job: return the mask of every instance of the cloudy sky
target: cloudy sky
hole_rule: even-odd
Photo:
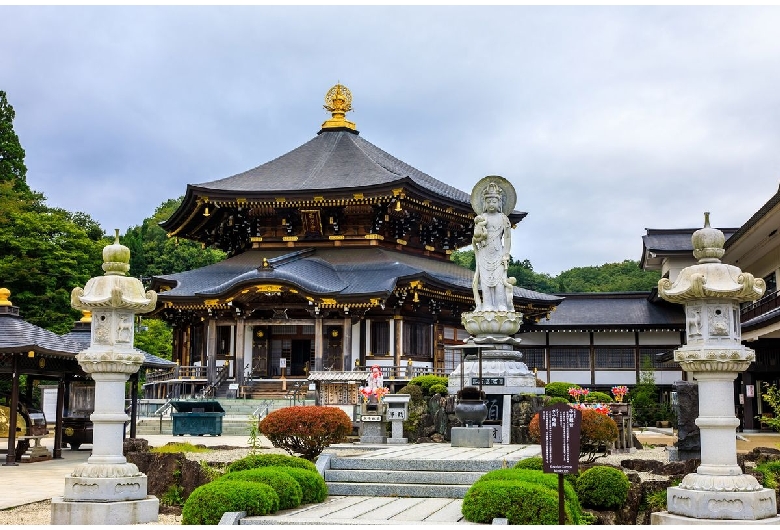
[[[165,200],[182,195],[188,183],[200,183],[236,174],[280,156],[314,137],[328,114],[321,108],[326,91],[339,80],[352,91],[354,112],[348,115],[365,139],[426,173],[468,192],[483,175],[500,174],[515,184],[518,209],[530,213],[515,230],[512,254],[516,259],[529,259],[537,272],[557,273],[570,268],[640,258],[645,228],[700,227],[708,210],[716,227],[740,226],[777,191],[780,180],[780,7],[529,7],[267,7],[0,7],[0,86],[17,112],[14,127],[26,151],[29,185],[47,196],[49,204],[91,214],[107,231],[138,225]]]

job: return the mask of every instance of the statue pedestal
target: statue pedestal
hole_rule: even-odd
[[[493,429],[490,427],[453,427],[451,430],[451,447],[488,448],[493,447]]]
[[[66,501],[61,497],[53,497],[51,503],[51,525],[129,525],[158,522],[159,500],[153,496],[148,496],[144,499],[129,501],[99,502],[73,501]]]
[[[383,403],[362,403],[361,408],[359,434],[361,443],[383,444],[387,443],[387,436],[386,405]]]

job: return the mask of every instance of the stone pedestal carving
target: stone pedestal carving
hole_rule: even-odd
[[[721,231],[710,228],[708,214],[705,214],[705,227],[693,233],[694,256],[700,260],[698,264],[682,270],[674,284],[667,279],[659,280],[658,291],[665,300],[685,304],[687,343],[674,352],[675,361],[699,383],[699,416],[695,423],[700,428],[701,446],[701,463],[696,472],[685,476],[680,485],[667,490],[668,512],[653,515],[653,524],[697,524],[703,521],[725,521],[764,522],[777,521],[777,510],[774,491],[761,486],[753,476],[743,474],[736,460],[736,428],[739,424],[734,411],[733,381],[755,358],[755,353],[741,344],[739,303],[758,299],[765,290],[765,283],[734,266],[720,263],[725,239]]]
[[[391,423],[391,437],[386,440],[386,444],[404,444],[408,443],[408,439],[403,436],[403,423],[408,417],[408,406],[411,396],[404,394],[399,394],[395,395],[388,395],[383,398],[387,406],[387,418]]]
[[[118,229],[115,243],[104,248],[103,252],[105,276],[90,278],[84,289],[76,287],[71,294],[71,303],[74,308],[92,312],[92,335],[90,347],[78,355],[79,365],[95,380],[95,409],[90,418],[94,425],[92,454],[85,463],[78,465],[66,479],[64,496],[52,499],[52,524],[136,524],[157,521],[159,502],[157,498],[147,495],[147,477],[123,456],[123,427],[128,418],[124,411],[125,384],[129,377],[139,369],[144,359],[143,354],[133,348],[135,314],[152,311],[156,304],[156,292],[145,292],[139,279],[124,276],[129,269],[129,249],[119,244]]]

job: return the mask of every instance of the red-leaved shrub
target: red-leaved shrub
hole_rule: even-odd
[[[333,407],[311,406],[294,406],[280,409],[270,413],[259,423],[259,431],[270,440],[274,447],[284,448],[289,454],[297,454],[306,459],[313,462],[329,444],[343,442],[352,431],[352,422],[343,410]]]
[[[594,410],[589,409],[587,410],[582,410],[582,418],[580,438],[580,459],[585,458],[585,462],[593,462],[597,458],[597,454],[601,452],[606,452],[607,446],[617,440],[619,434],[617,425],[613,419],[607,416]],[[537,413],[532,419],[528,427],[529,436],[536,442],[540,441],[539,413]]]

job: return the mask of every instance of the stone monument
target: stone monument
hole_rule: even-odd
[[[133,348],[135,314],[149,312],[155,308],[157,297],[153,291],[144,292],[140,280],[126,276],[129,266],[130,252],[128,248],[120,244],[117,230],[114,244],[106,246],[103,251],[103,276],[91,278],[83,289],[76,286],[71,293],[71,305],[77,309],[92,312],[91,345],[77,356],[79,364],[95,381],[95,410],[90,418],[94,425],[92,454],[85,463],[78,465],[70,475],[66,477],[64,496],[52,498],[51,524],[116,524],[127,525],[158,521],[159,500],[155,497],[147,495],[147,477],[123,456],[123,427],[128,418],[124,411],[125,384],[130,375],[138,371],[144,359],[143,354]]]
[[[698,382],[699,400],[699,416],[695,423],[700,428],[701,446],[701,463],[696,472],[686,475],[680,484],[667,490],[667,511],[651,514],[651,524],[697,524],[735,522],[754,524],[779,524],[774,490],[762,487],[753,476],[743,474],[736,457],[736,427],[740,424],[735,415],[733,381],[755,358],[755,352],[741,344],[740,303],[759,299],[765,291],[765,281],[741,271],[738,267],[721,263],[725,238],[722,232],[709,226],[709,213],[705,213],[705,226],[692,235],[694,255],[700,262],[682,270],[674,283],[667,279],[660,279],[658,286],[659,296],[671,302],[685,304],[687,343],[674,351],[674,359]]]
[[[516,312],[513,304],[515,279],[507,276],[511,245],[511,224],[505,212],[512,212],[516,202],[516,192],[511,183],[501,176],[486,176],[474,186],[471,196],[471,203],[475,212],[473,244],[477,265],[472,286],[475,303],[475,311],[462,314],[462,323],[470,335],[462,348],[479,350],[478,355],[469,355],[449,376],[448,389],[450,394],[455,394],[464,386],[482,387],[486,394],[502,396],[501,413],[497,419],[501,421],[500,440],[502,444],[510,444],[511,395],[521,393],[538,393],[535,376],[521,360],[523,354],[512,349],[521,342],[513,337],[522,324],[522,313]],[[454,427],[452,433],[453,440],[462,434],[459,429],[494,429],[486,427]]]

